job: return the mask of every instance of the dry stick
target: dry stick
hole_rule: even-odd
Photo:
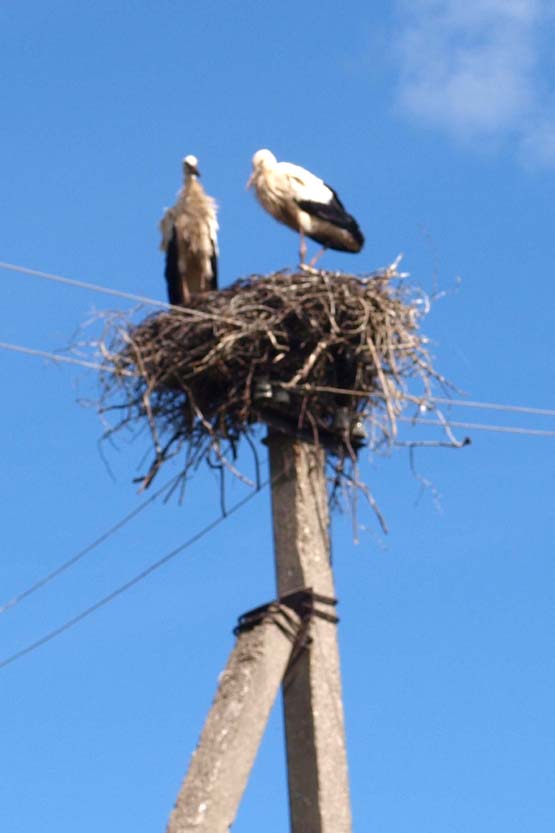
[[[304,377],[305,377],[315,364],[319,357],[328,347],[330,343],[330,338],[324,338],[319,342],[317,346],[305,362],[303,366],[290,381],[284,384],[284,387],[293,387]]]
[[[152,411],[150,403],[150,385],[146,386],[142,399],[149,425],[156,453],[156,460],[160,459],[161,451],[160,442],[157,428]],[[140,374],[144,377],[146,377],[145,371],[140,350],[136,350],[135,353],[136,361],[139,367]]]
[[[260,487],[260,462],[256,447],[247,431],[244,436],[251,449],[253,456],[255,465],[256,485],[257,491]]]
[[[462,441],[458,441],[453,434],[449,425],[447,421],[440,410],[436,408],[435,413],[443,427],[446,435],[451,442],[455,447],[461,447],[466,444],[464,440]]]
[[[392,408],[389,396],[389,386],[385,378],[378,355],[371,338],[369,334],[367,339],[367,343],[375,364],[375,366],[385,398],[385,405],[388,415],[391,429],[392,437],[396,437],[396,421],[394,412]]]
[[[252,488],[255,484],[251,480],[247,478],[237,469],[229,461],[222,453],[219,441],[214,434],[213,428],[205,418],[203,414],[195,403],[194,407],[196,415],[202,423],[205,429],[212,439],[211,446],[223,466],[229,469],[234,476],[246,485]]]

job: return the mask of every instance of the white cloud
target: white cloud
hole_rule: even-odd
[[[419,122],[442,130],[465,141],[490,139],[509,134],[516,138],[524,154],[533,154],[545,164],[555,164],[555,111],[546,119],[546,96],[542,74],[541,28],[550,22],[551,15],[545,0],[400,0],[400,30],[397,37],[399,70],[398,104],[405,113]]]

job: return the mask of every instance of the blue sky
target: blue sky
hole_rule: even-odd
[[[220,203],[221,283],[296,263],[297,239],[265,215],[245,187],[253,151],[268,146],[279,157],[308,167],[332,184],[362,227],[367,243],[360,256],[326,253],[323,266],[366,272],[389,263],[400,253],[415,285],[445,291],[424,324],[439,369],[473,400],[553,408],[555,89],[553,12],[542,0],[420,0],[410,3],[308,3],[136,2],[82,4],[32,1],[0,8],[2,236],[0,259],[165,300],[157,222],[180,185],[182,156],[198,155],[205,187]],[[416,465],[440,493],[439,509],[430,491],[422,494],[402,448],[383,458],[362,454],[363,471],[391,528],[385,539],[370,512],[361,511],[361,543],[355,545],[348,516],[333,518],[333,551],[341,618],[340,636],[355,831],[450,833],[552,832],[555,820],[554,761],[555,608],[553,439],[464,429],[474,443],[464,450],[420,449]],[[231,630],[238,614],[274,596],[269,495],[264,491],[193,548],[77,627],[1,672],[0,800],[4,830],[17,833],[40,827],[44,833],[163,830],[232,641]],[[113,479],[97,450],[102,427],[94,410],[77,402],[97,395],[95,373],[0,351],[3,454],[0,604],[76,552],[140,502],[133,483],[144,447],[140,439],[106,451]],[[217,485],[211,472],[199,470],[184,503],[155,504],[73,570],[0,618],[1,658],[67,620],[197,531],[219,513]],[[116,307],[115,300],[2,271],[1,340],[47,350],[63,349],[94,310]],[[276,707],[234,829],[283,831],[288,827],[280,706]],[[452,419],[554,430],[554,419],[455,408]],[[407,429],[403,439],[440,436],[432,429]],[[242,486],[230,482],[230,503],[245,494]]]

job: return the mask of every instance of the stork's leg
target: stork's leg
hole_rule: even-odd
[[[314,267],[316,263],[322,256],[326,250],[326,247],[322,247],[311,260],[309,264],[310,267]]]
[[[307,248],[304,236],[304,233],[301,229],[300,234],[300,250],[299,248],[300,265],[301,267],[305,265],[305,260],[306,256]]]

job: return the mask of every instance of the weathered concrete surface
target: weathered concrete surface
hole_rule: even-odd
[[[291,667],[284,683],[284,700],[290,807],[292,833],[351,833],[351,818],[340,670],[336,625],[315,616],[310,626],[311,647],[300,654]],[[330,559],[329,522],[323,451],[285,436],[270,432],[268,440],[272,481],[272,500],[278,593],[281,597],[303,586],[325,596],[334,597],[334,585]],[[323,611],[334,612],[327,605],[317,604]]]
[[[251,630],[239,634],[236,645],[221,676],[217,693],[169,822],[167,833],[227,833],[234,819],[267,722],[268,717],[283,677],[301,621],[293,612],[273,604],[263,621]]]

